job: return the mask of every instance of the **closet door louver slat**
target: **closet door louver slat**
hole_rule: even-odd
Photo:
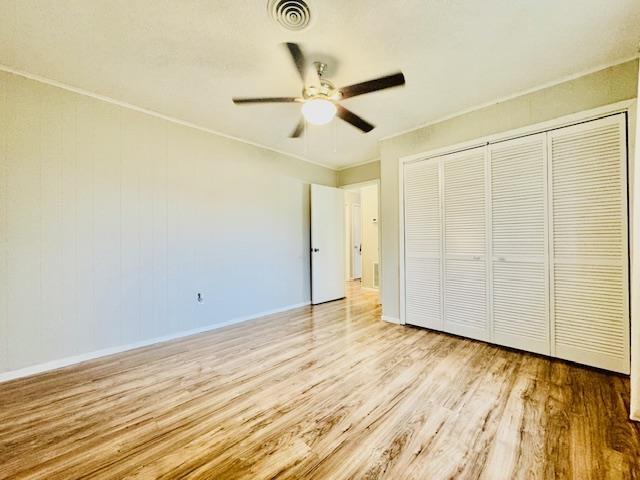
[[[441,307],[441,218],[439,168],[438,162],[425,161],[406,165],[404,173],[405,177],[405,210],[405,314],[407,323],[439,330],[443,329]]]
[[[492,309],[493,313],[492,336],[495,343],[544,354],[550,354],[549,323],[546,210],[546,134],[542,133],[495,144],[488,146],[491,176],[492,246]]]
[[[620,114],[599,120],[549,132],[549,152],[551,164],[552,238],[552,319],[555,353],[558,357],[624,373],[629,373],[629,328],[626,157],[625,122],[624,115]]]
[[[487,295],[487,272],[486,191],[485,186],[486,152],[485,146],[456,154],[443,157],[442,164],[443,171],[444,227],[444,331],[481,340],[489,340],[488,306]]]

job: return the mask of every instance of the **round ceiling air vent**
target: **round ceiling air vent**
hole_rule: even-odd
[[[311,22],[311,13],[309,5],[309,0],[268,0],[267,8],[271,18],[280,25],[288,30],[295,31],[299,31],[303,30],[309,26]]]

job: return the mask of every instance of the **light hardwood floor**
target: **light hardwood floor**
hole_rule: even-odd
[[[349,299],[313,307],[307,307],[203,334],[0,385],[0,478],[87,479],[157,478],[246,479],[476,479],[595,479],[640,478],[640,426],[627,420],[629,381],[624,377],[425,330],[382,323],[374,295],[351,285]]]

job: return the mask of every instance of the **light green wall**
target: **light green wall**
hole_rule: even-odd
[[[378,180],[380,177],[380,161],[377,160],[372,162],[344,169],[337,172],[337,182],[339,186],[351,185],[374,180]]]
[[[335,186],[336,172],[281,154],[11,74],[0,72],[0,373],[87,354],[309,302],[309,182]],[[197,292],[204,294],[204,304],[196,301]]]
[[[381,254],[383,315],[395,319],[399,317],[399,217],[398,162],[401,157],[431,150],[518,128],[605,105],[637,97],[638,61],[634,60],[509,100],[502,102],[394,137],[381,142],[381,219],[382,237]]]

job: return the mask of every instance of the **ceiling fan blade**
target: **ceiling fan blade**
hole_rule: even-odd
[[[286,46],[293,60],[295,66],[303,83],[305,82],[306,60],[298,44],[294,43],[285,43]]]
[[[294,130],[289,136],[291,138],[298,138],[303,132],[305,128],[305,121],[302,117]]]
[[[243,97],[239,98],[233,98],[233,102],[236,104],[266,103],[285,103],[298,102],[302,100],[295,97],[266,97],[246,98]]]
[[[374,129],[375,127],[354,113],[340,105],[336,105],[337,109],[336,115],[343,120],[347,122],[366,133]]]
[[[385,89],[405,85],[405,79],[403,73],[399,72],[398,73],[359,83],[344,87],[339,89],[342,94],[342,99],[348,98]]]

